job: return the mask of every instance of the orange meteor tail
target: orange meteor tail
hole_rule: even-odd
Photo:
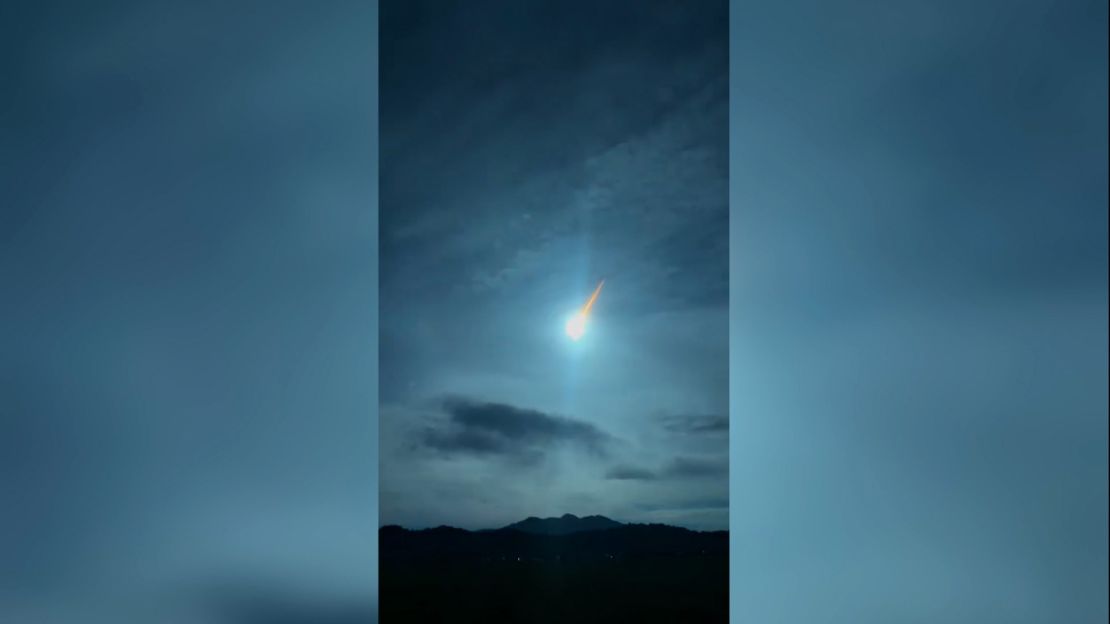
[[[599,282],[599,283],[584,306],[581,311],[582,316],[588,316],[592,308],[601,291],[604,284],[604,279]]]

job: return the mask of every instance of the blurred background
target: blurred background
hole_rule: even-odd
[[[376,4],[371,2],[204,2],[6,3],[0,8],[5,94],[0,101],[0,447],[0,622],[363,622],[376,620],[377,443]]]
[[[858,623],[906,622],[1001,623],[1102,622],[1107,612],[1107,2],[1094,0],[920,0],[823,2],[787,0],[732,3],[730,316],[732,611],[735,621]]]

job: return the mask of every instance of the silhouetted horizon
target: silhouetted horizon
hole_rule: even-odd
[[[601,514],[578,515],[571,513],[565,513],[559,516],[530,516],[516,521],[499,524],[495,526],[463,526],[459,523],[445,522],[426,524],[413,524],[409,525],[392,522],[379,524],[378,531],[393,527],[401,528],[410,531],[424,531],[443,528],[456,529],[469,532],[483,532],[507,530],[517,530],[540,534],[557,535],[562,533],[557,532],[553,533],[536,530],[530,530],[525,527],[527,523],[538,522],[554,522],[570,520],[575,521],[588,521],[596,519],[613,523],[617,526],[666,526],[701,533],[728,533],[728,526],[721,528],[708,528],[693,526],[672,522],[636,522],[626,521]],[[607,530],[604,528],[581,528],[570,532],[580,532],[594,530]]]
[[[386,621],[543,622],[610,622],[614,621],[659,622],[725,622],[728,616],[728,531],[703,532],[664,524],[622,524],[599,515],[582,518],[566,514],[546,519],[532,517],[499,529],[473,531],[445,526],[414,531],[393,524],[379,530],[382,620]]]

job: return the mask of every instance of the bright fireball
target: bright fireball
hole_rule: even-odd
[[[586,327],[587,315],[580,311],[575,313],[567,320],[565,328],[566,333],[572,340],[577,341],[584,335]]]
[[[593,306],[599,295],[604,284],[604,280],[602,280],[595,289],[585,304],[567,320],[565,328],[566,333],[572,340],[577,341],[584,335],[589,315]]]

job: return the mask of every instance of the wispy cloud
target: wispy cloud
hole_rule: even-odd
[[[729,420],[727,415],[682,415],[664,418],[663,428],[670,432],[682,434],[727,434],[729,427]]]
[[[716,457],[704,457],[682,456],[675,458],[657,470],[650,469],[639,466],[622,464],[614,466],[607,471],[605,477],[610,480],[649,481],[664,479],[711,478],[725,476],[728,471],[728,458]]]
[[[448,454],[509,457],[518,459],[537,460],[556,445],[567,445],[598,455],[604,455],[612,437],[591,424],[570,418],[502,403],[476,401],[460,398],[451,398],[444,401],[443,408],[449,419],[439,424],[428,426],[421,434],[421,441],[427,447]]]

